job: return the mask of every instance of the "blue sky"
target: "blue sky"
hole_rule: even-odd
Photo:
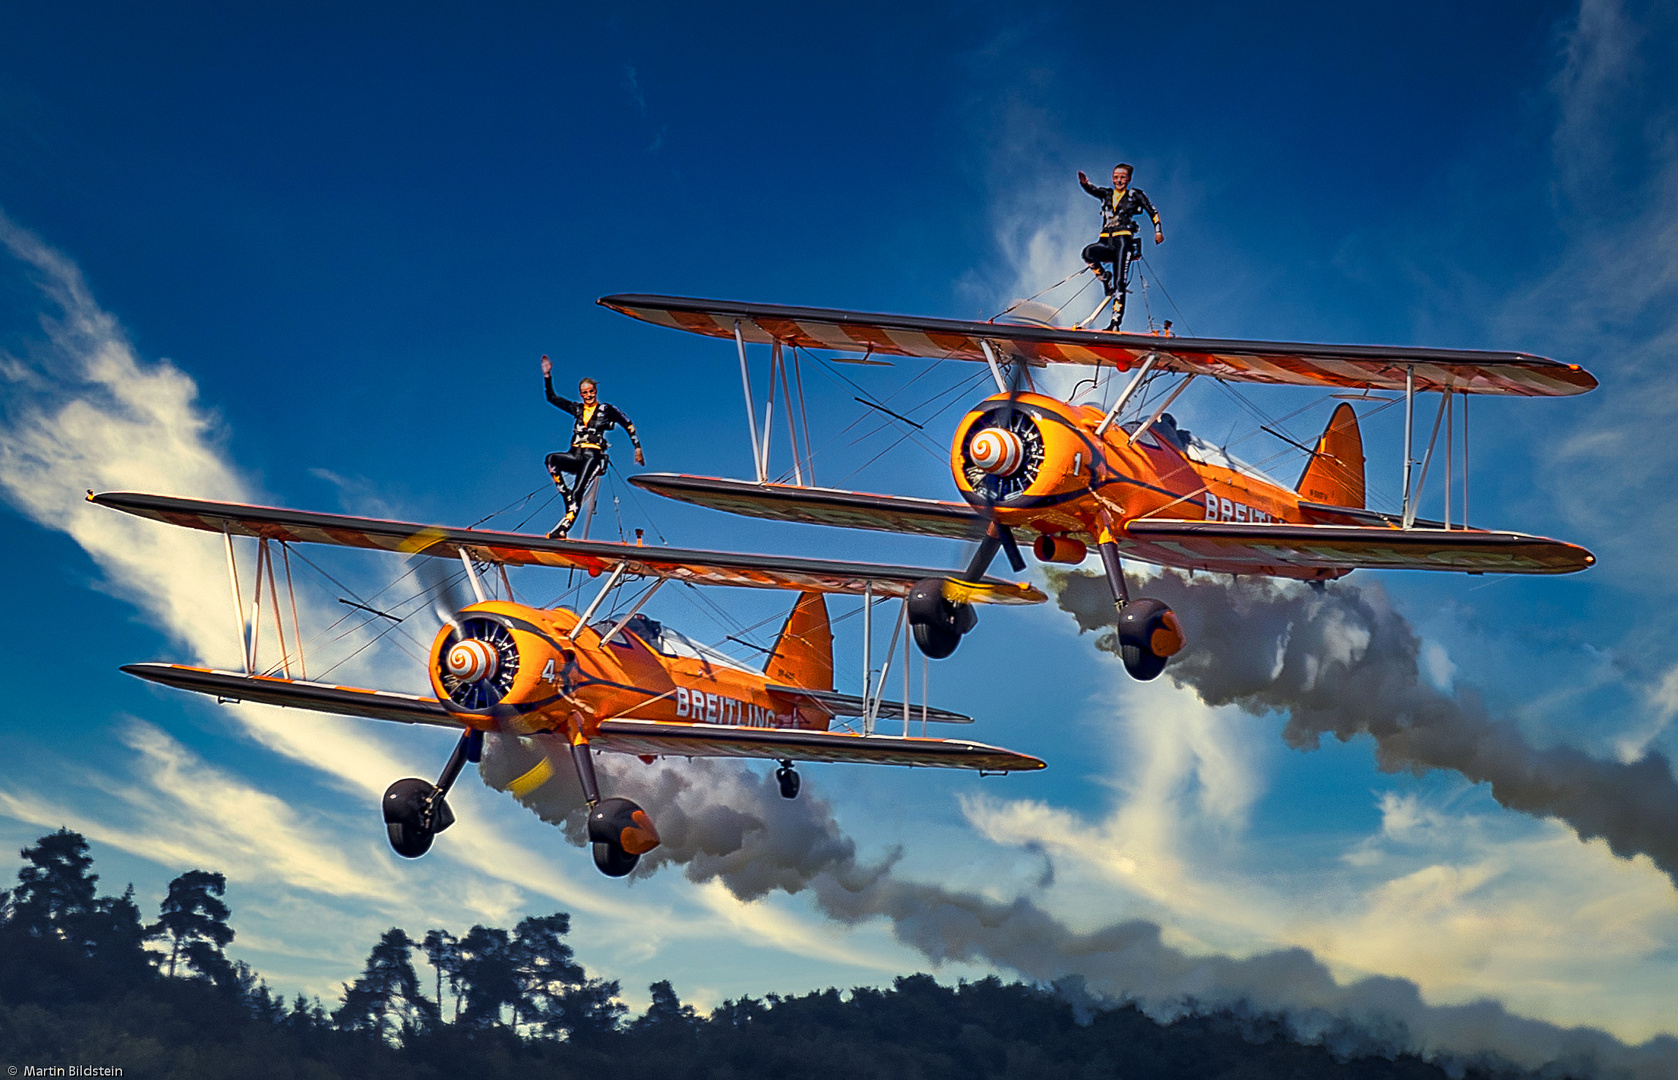
[[[1672,13],[1656,5],[1410,4],[1389,12],[1183,4],[1122,19],[1091,5],[1022,14],[1002,5],[754,9],[326,6],[256,14],[215,5],[7,11],[0,40],[0,345],[6,360],[1,537],[12,574],[13,705],[1,717],[0,843],[15,848],[62,821],[89,834],[110,887],[132,880],[145,898],[190,865],[228,872],[240,955],[284,989],[334,995],[384,927],[509,925],[524,913],[572,910],[579,956],[637,1001],[658,977],[705,1006],[742,993],[878,982],[936,959],[903,917],[836,921],[812,888],[748,901],[670,869],[629,885],[598,879],[583,852],[504,795],[463,783],[464,822],[425,861],[399,865],[379,836],[372,802],[392,778],[436,773],[447,736],[182,699],[119,674],[130,660],[233,656],[216,545],[78,505],[82,489],[130,487],[466,525],[544,485],[540,461],[565,430],[540,395],[537,356],[552,354],[565,380],[590,373],[641,428],[651,469],[740,476],[750,471],[730,347],[630,322],[593,304],[608,292],[653,292],[981,318],[1071,272],[1095,220],[1073,177],[1129,160],[1164,217],[1167,244],[1147,250],[1147,310],[1199,335],[1528,350],[1590,367],[1604,387],[1586,399],[1476,403],[1472,492],[1475,522],[1585,543],[1602,564],[1565,581],[1361,574],[1421,636],[1426,681],[1484,700],[1534,747],[1573,747],[1606,761],[1673,752],[1678,690],[1670,563],[1673,292],[1678,273]],[[901,847],[895,878],[1036,906],[1077,931],[1142,919],[1179,953],[1244,959],[1301,947],[1347,987],[1376,974],[1410,982],[1428,1008],[1485,1000],[1559,1028],[1590,1024],[1634,1044],[1669,1031],[1678,929],[1672,881],[1645,856],[1623,860],[1554,819],[1513,812],[1451,770],[1383,772],[1367,735],[1302,753],[1281,738],[1288,717],[1213,706],[1168,681],[1137,687],[1054,607],[996,613],[931,680],[937,702],[981,716],[973,736],[1045,757],[1045,774],[998,779],[811,767],[806,786],[868,861]],[[678,544],[951,564],[960,545],[743,522],[631,495],[618,476],[619,506],[594,535],[641,526]],[[948,497],[940,455],[885,431],[853,445],[851,389],[812,381],[822,483]],[[1400,422],[1392,409],[1367,422],[1372,499],[1396,500]],[[1226,395],[1203,390],[1173,411],[1203,434],[1247,433],[1252,422]],[[362,653],[339,674],[411,686],[418,669],[398,650]],[[660,597],[658,615],[712,641],[731,630],[683,595]],[[310,553],[346,579],[376,588],[394,567],[363,554]],[[884,398],[924,370],[909,363],[844,372]],[[781,597],[714,595],[740,625],[773,617]],[[940,974],[1026,970],[987,944]],[[1133,971],[1105,988],[1166,1001],[1175,985]],[[1471,1024],[1431,1045],[1465,1052],[1506,1038]],[[841,624],[840,681],[858,682],[855,619]],[[1310,403],[1304,390],[1252,392],[1273,416]],[[971,376],[939,369],[897,401]],[[740,792],[732,772],[703,778],[718,800]],[[1323,1001],[1274,981],[1277,1007]],[[1303,439],[1327,420],[1322,406],[1292,423]],[[960,408],[927,420],[939,447]],[[1235,448],[1254,460],[1280,449],[1258,438]],[[333,593],[305,599],[325,625]],[[515,578],[546,599],[564,586]]]

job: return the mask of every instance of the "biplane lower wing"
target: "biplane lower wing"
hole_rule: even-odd
[[[525,534],[423,525],[413,523],[137,493],[118,492],[88,496],[98,505],[188,528],[289,542],[318,543],[458,559],[462,551],[479,562],[581,569],[595,576],[621,565],[629,576],[670,578],[694,584],[783,589],[859,595],[871,586],[874,596],[902,598],[923,578],[947,576],[946,570],[648,546],[616,542],[559,540]],[[1029,584],[987,579],[993,603],[1042,603],[1047,596]]]
[[[637,755],[735,757],[834,763],[859,763],[968,769],[989,772],[1032,771],[1047,767],[1040,759],[980,743],[962,740],[854,734],[841,732],[673,723],[647,720],[619,719],[603,721],[591,746]]]
[[[1408,529],[1350,526],[1189,521],[1169,519],[1136,519],[1127,523],[1121,546],[1130,557],[1171,566],[1237,573],[1269,573],[1298,577],[1297,570],[1414,569],[1476,573],[1557,574],[1576,572],[1594,565],[1595,557],[1586,549],[1560,541],[1518,533],[1436,528]]]
[[[967,504],[926,499],[777,484],[761,484],[733,479],[652,473],[629,477],[631,484],[665,497],[748,517],[962,539],[982,535],[985,520]]]
[[[1045,763],[1039,759],[976,742],[792,729],[759,728],[622,719],[602,721],[592,745],[603,750],[641,755],[754,758],[816,762],[889,764],[1005,772],[1044,769]],[[143,663],[124,666],[122,671],[153,682],[230,701],[253,702],[353,717],[459,728],[464,726],[435,699],[384,691],[222,671],[183,665]]]
[[[465,726],[435,699],[385,691],[223,671],[183,665],[139,662],[121,667],[124,672],[155,683],[217,697],[226,701],[246,701],[348,716],[461,729]]]

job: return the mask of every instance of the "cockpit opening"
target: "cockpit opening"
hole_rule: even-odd
[[[755,674],[760,672],[717,650],[701,643],[641,613],[637,613],[626,622],[624,630],[634,634],[650,648],[664,656],[676,658],[697,659],[715,665]],[[596,621],[590,627],[602,636],[615,625],[621,616],[614,615]],[[621,630],[613,639],[612,644],[628,645]]]

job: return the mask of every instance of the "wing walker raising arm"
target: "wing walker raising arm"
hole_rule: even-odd
[[[575,421],[569,451],[548,454],[546,466],[566,505],[566,511],[560,522],[547,534],[549,538],[564,538],[574,523],[591,483],[603,475],[607,466],[607,433],[615,426],[625,430],[634,446],[636,465],[645,465],[644,454],[633,423],[616,406],[598,401],[597,381],[587,376],[579,382],[579,401],[568,400],[555,393],[552,380],[552,361],[544,354],[541,359],[546,398],[551,404],[571,415]],[[575,478],[568,488],[563,478],[567,473]]]
[[[1134,171],[1131,165],[1122,162],[1113,168],[1111,188],[1093,185],[1081,170],[1077,175],[1083,189],[1102,203],[1103,224],[1099,239],[1085,248],[1081,256],[1102,280],[1113,306],[1109,330],[1118,330],[1123,318],[1132,260],[1140,256],[1140,242],[1136,234],[1135,216],[1145,213],[1154,225],[1154,239],[1157,246],[1164,240],[1159,214],[1144,192],[1129,185]],[[1113,263],[1113,269],[1110,273],[1102,264]]]

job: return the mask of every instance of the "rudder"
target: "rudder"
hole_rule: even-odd
[[[1298,495],[1303,499],[1321,503],[1362,509],[1365,505],[1365,462],[1359,425],[1355,411],[1349,403],[1341,403],[1336,409],[1318,442],[1296,488]]]
[[[773,682],[815,690],[833,690],[833,639],[824,595],[816,591],[801,594],[782,629],[766,665],[765,674]]]

